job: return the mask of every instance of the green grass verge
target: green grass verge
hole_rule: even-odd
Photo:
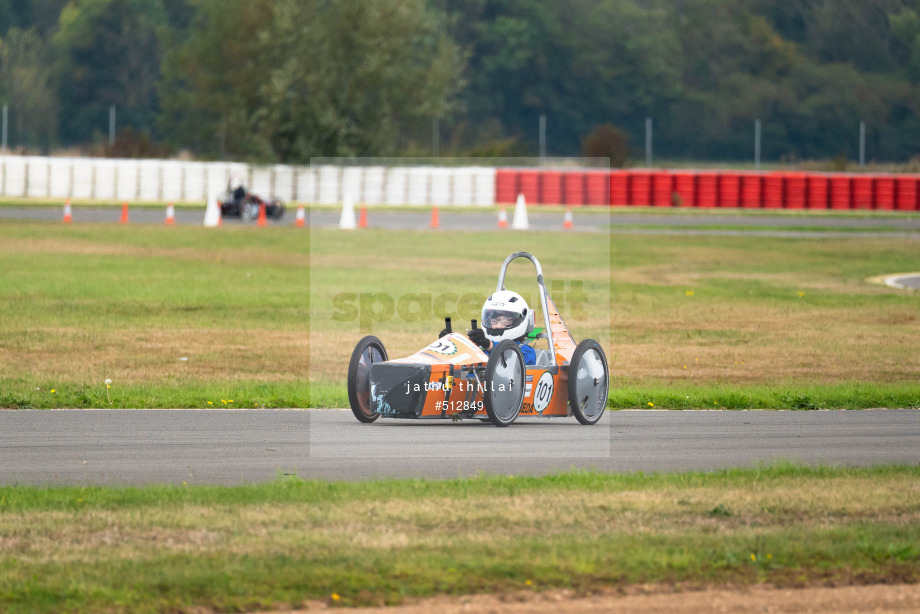
[[[301,605],[314,599],[333,605],[397,604],[412,596],[568,588],[581,592],[640,583],[676,584],[695,586],[767,583],[782,586],[920,581],[920,467],[884,467],[867,470],[783,465],[708,473],[612,475],[580,471],[544,477],[482,477],[442,481],[412,480],[330,483],[281,477],[273,483],[235,487],[165,486],[142,488],[0,488],[0,610],[7,612],[111,611],[156,612],[195,607],[234,611]]]
[[[0,407],[20,409],[135,407],[152,408],[233,408],[237,409],[314,407],[319,408],[347,408],[349,404],[346,385],[334,383],[256,383],[243,381],[205,382],[176,382],[174,386],[142,385],[118,386],[107,391],[104,384],[79,384],[46,382],[37,389],[20,393],[0,391]],[[608,401],[609,409],[792,409],[796,410],[894,408],[920,408],[920,386],[909,383],[880,384],[854,382],[848,383],[804,386],[800,385],[755,386],[711,385],[634,385],[610,389]],[[0,388],[23,388],[20,382],[7,383],[0,378]]]
[[[861,233],[888,233],[903,234],[907,232],[920,232],[916,230],[900,228],[894,226],[846,227],[798,225],[792,226],[780,226],[740,224],[736,225],[728,224],[704,224],[682,227],[679,231],[688,233],[712,231],[721,232],[780,233],[832,233],[851,234],[855,235]],[[654,231],[663,232],[663,224],[612,224],[605,227],[612,232],[633,230]]]
[[[309,384],[283,382],[271,383],[234,380],[220,381],[174,380],[166,383],[114,385],[109,388],[102,382],[29,381],[40,385],[30,390],[22,382],[0,378],[0,408],[24,409],[75,408],[198,408],[202,409],[219,408],[247,409],[260,408],[293,408],[316,407],[311,402]],[[345,404],[335,407],[347,407],[347,393],[345,393]]]
[[[920,269],[917,242],[896,237],[791,239],[741,236],[692,236],[586,233],[398,232],[375,229],[352,233],[323,228],[219,228],[9,222],[0,227],[0,407],[235,407],[346,406],[345,375],[353,345],[368,332],[382,338],[391,357],[407,356],[430,342],[443,325],[444,309],[453,309],[457,329],[466,324],[494,284],[500,262],[512,251],[527,250],[539,256],[555,297],[576,339],[595,338],[606,348],[612,376],[610,407],[693,408],[913,407],[920,395],[918,295],[866,282],[867,277]],[[506,281],[510,288],[533,291],[532,269],[515,263]],[[581,292],[589,302],[578,309],[574,300]]]
[[[850,382],[835,384],[751,386],[672,384],[665,386],[635,385],[612,389],[607,403],[610,408],[620,409],[639,408],[674,409],[783,409],[806,410],[829,409],[862,409],[887,407],[906,408],[920,408],[920,387],[911,383],[872,383]]]

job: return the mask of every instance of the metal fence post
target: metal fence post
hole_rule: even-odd
[[[645,126],[646,138],[645,142],[646,156],[646,167],[650,168],[652,165],[652,117],[647,117],[645,121]]]
[[[539,118],[539,153],[540,165],[543,166],[545,162],[546,152],[546,114],[541,114]]]
[[[866,129],[865,122],[861,120],[859,130],[859,166],[864,168],[865,164],[865,145]]]

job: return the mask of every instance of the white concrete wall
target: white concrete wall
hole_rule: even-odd
[[[495,204],[495,169],[478,167],[320,166],[260,166],[223,162],[190,162],[171,160],[150,160],[0,156],[0,197],[143,202],[204,202],[224,192],[231,177],[237,175],[251,191],[264,197],[277,197],[287,202],[338,204],[348,194],[356,204],[378,205],[449,206],[487,206]]]

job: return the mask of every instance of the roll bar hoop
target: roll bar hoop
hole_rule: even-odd
[[[537,281],[540,291],[540,299],[549,347],[553,356],[553,363],[557,365],[555,347],[553,343],[552,330],[549,317],[547,303],[547,298],[548,294],[545,287],[542,269],[540,263],[532,254],[525,252],[516,252],[511,254],[506,258],[501,267],[496,292],[505,290],[504,281],[508,265],[514,260],[518,258],[525,258],[529,260],[534,264],[537,275]]]

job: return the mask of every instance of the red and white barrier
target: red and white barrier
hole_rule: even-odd
[[[253,193],[286,201],[342,206],[344,194],[350,193],[356,212],[362,205],[445,207],[513,205],[521,193],[530,206],[553,205],[571,206],[582,205],[624,207],[633,206],[815,210],[920,211],[920,174],[856,173],[829,173],[786,171],[755,172],[730,170],[590,169],[417,166],[349,166],[341,165],[291,166],[283,165],[261,166],[227,162],[190,162],[175,160],[132,160],[97,158],[59,158],[32,156],[0,156],[0,197],[66,199],[88,201],[159,202],[205,202],[225,189],[231,176],[237,175]]]
[[[529,203],[536,205],[590,205],[718,208],[875,210],[920,211],[920,175],[872,173],[771,172],[622,169],[607,171],[565,171],[504,168],[496,171],[496,205],[514,203],[517,193],[524,193]]]

